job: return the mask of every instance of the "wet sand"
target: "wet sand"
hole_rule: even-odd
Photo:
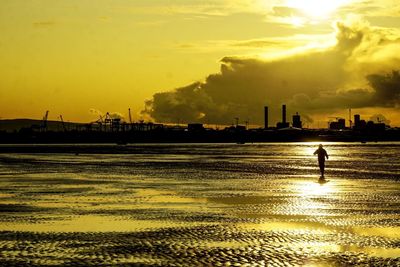
[[[155,145],[144,150],[145,154],[133,146],[134,153],[117,153],[118,147],[113,147],[112,153],[71,153],[46,153],[0,154],[0,266],[98,266],[102,265],[139,266],[400,266],[400,162],[400,142],[383,145],[333,144],[325,145],[332,158],[327,163],[327,183],[319,185],[316,161],[311,155],[316,144],[220,145]]]

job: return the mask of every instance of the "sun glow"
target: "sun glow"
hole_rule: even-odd
[[[297,9],[303,12],[307,15],[313,18],[325,18],[327,17],[338,9],[339,7],[344,5],[348,0],[323,1],[321,1],[323,0],[287,0],[287,4],[289,7]]]

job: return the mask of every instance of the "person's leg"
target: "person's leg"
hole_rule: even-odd
[[[324,161],[319,161],[319,165],[321,176],[322,177],[324,177]]]

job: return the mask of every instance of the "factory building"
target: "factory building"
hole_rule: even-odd
[[[346,128],[345,125],[345,119],[341,118],[337,118],[337,120],[335,121],[330,122],[329,125],[329,129],[332,130],[342,130]]]
[[[292,126],[296,128],[302,128],[302,124],[301,117],[298,113],[297,111],[295,115],[293,115],[292,120]]]
[[[353,129],[356,130],[360,130],[379,131],[384,131],[386,128],[386,124],[381,122],[375,123],[373,121],[369,121],[367,122],[364,120],[362,120],[359,114],[355,114],[357,115],[354,115],[354,124]]]

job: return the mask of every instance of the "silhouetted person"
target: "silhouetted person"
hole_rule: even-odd
[[[318,155],[318,161],[321,174],[321,176],[320,178],[324,179],[325,162],[325,158],[328,159],[329,157],[326,151],[323,147],[322,144],[320,144],[318,149],[314,152],[314,155]]]

